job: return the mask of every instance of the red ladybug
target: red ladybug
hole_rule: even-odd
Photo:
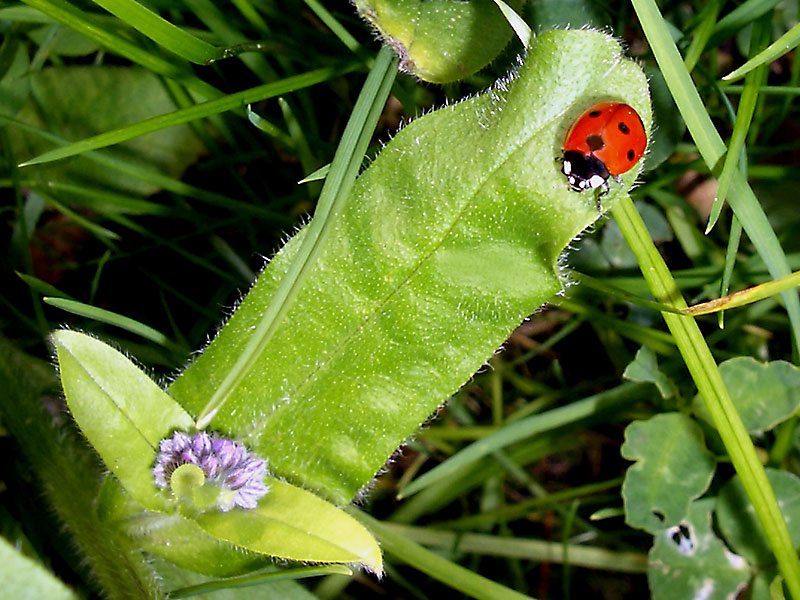
[[[593,105],[581,115],[571,127],[565,139],[562,172],[566,176],[570,189],[579,192],[589,189],[602,188],[601,196],[608,192],[608,178],[612,177],[619,182],[619,176],[632,168],[643,155],[647,144],[647,136],[641,119],[636,111],[627,104],[616,102],[604,102]]]

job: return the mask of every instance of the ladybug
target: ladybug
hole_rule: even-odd
[[[643,155],[647,144],[647,136],[641,119],[636,111],[627,104],[616,102],[603,102],[591,106],[575,121],[565,138],[562,165],[562,173],[566,176],[570,189],[579,192],[601,188],[601,197],[609,191],[608,178],[612,177],[619,182],[619,176],[632,168]]]

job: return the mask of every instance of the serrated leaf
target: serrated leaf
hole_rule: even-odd
[[[760,362],[752,358],[742,356],[723,361],[719,366],[725,384],[748,432],[754,436],[768,431],[794,414],[800,409],[800,369],[790,363],[784,361]],[[695,412],[710,423],[710,419],[701,396],[697,394],[692,405]]]
[[[234,510],[226,513],[210,511],[197,517],[197,522],[201,528],[215,537],[256,552],[287,559],[311,562],[362,563],[375,573],[383,573],[381,550],[372,535],[356,520],[341,510],[311,493],[276,479],[266,479],[271,491],[259,501],[258,506],[251,510]]]
[[[623,378],[636,382],[646,382],[653,383],[658,389],[663,399],[671,398],[677,394],[677,388],[674,382],[658,368],[657,359],[654,351],[649,346],[642,346],[637,353],[634,360],[626,368],[623,374]]]
[[[486,361],[514,328],[562,287],[557,260],[567,244],[599,216],[592,196],[569,191],[559,165],[562,141],[575,118],[598,99],[612,97],[629,103],[640,113],[648,130],[651,122],[645,77],[636,65],[622,57],[619,45],[608,35],[585,31],[554,31],[538,36],[517,76],[501,88],[421,117],[400,131],[359,179],[308,269],[305,287],[297,291],[269,342],[211,422],[212,427],[230,433],[267,458],[273,473],[338,503],[348,502],[377,472],[394,450]],[[302,241],[302,231],[272,260],[239,308],[205,352],[172,384],[169,392],[191,412],[198,415],[242,353]],[[614,183],[604,202],[607,207],[626,189]],[[623,175],[624,187],[632,184],[637,174],[635,169]]]
[[[356,0],[355,4],[360,14],[374,26],[386,43],[394,49],[401,59],[400,68],[425,81],[436,83],[447,83],[467,77],[485,66],[499,55],[512,37],[512,30],[504,15],[492,0],[472,0],[468,2],[454,2],[450,0]],[[518,12],[524,2],[520,0],[507,0],[507,4]]]
[[[714,502],[712,498],[691,503],[686,517],[680,524],[656,532],[653,546],[649,554],[648,581],[654,600],[733,600],[744,587],[750,577],[750,570],[746,561],[728,550],[711,529],[711,512]]]
[[[770,565],[774,563],[774,556],[755,515],[753,507],[744,491],[738,475],[723,486],[718,496],[716,509],[717,521],[720,531],[732,549],[757,565]],[[790,534],[794,547],[800,546],[800,478],[786,471],[766,469],[767,477],[777,499]]]
[[[701,429],[692,419],[679,413],[663,413],[645,421],[635,421],[626,428],[625,441],[620,452],[625,459],[638,461],[627,470],[622,490],[627,524],[654,534],[668,526],[677,525],[686,515],[691,501],[703,494],[712,480],[716,460],[706,449]]]
[[[189,430],[193,425],[193,419],[153,381],[124,355],[101,341],[79,332],[60,330],[51,335],[57,354],[62,385],[70,411],[81,430],[111,471],[134,500],[147,509],[157,511],[168,510],[165,498],[159,493],[153,481],[152,470],[159,441],[175,430]]]

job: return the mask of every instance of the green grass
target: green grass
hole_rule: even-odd
[[[650,164],[627,202],[575,243],[566,261],[577,284],[520,327],[491,361],[395,456],[354,514],[372,529],[385,550],[386,576],[350,576],[338,566],[207,581],[157,562],[158,576],[132,543],[92,517],[98,470],[87,446],[76,437],[58,397],[46,334],[63,325],[115,343],[164,383],[181,370],[232,310],[264,263],[316,209],[303,252],[309,257],[366,156],[373,158],[404,120],[486,88],[511,68],[521,47],[516,40],[484,71],[443,87],[425,84],[391,70],[392,60],[348,3],[255,1],[155,3],[113,2],[79,6],[62,0],[29,0],[0,8],[0,210],[6,250],[0,273],[1,373],[20,401],[0,401],[1,442],[9,458],[0,474],[0,530],[5,538],[80,594],[138,598],[219,590],[208,598],[251,598],[283,578],[325,576],[280,587],[280,597],[356,598],[391,597],[426,598],[459,592],[479,598],[634,598],[683,596],[647,578],[647,558],[655,537],[625,524],[621,482],[631,464],[619,456],[627,424],[666,412],[683,412],[697,423],[718,467],[705,497],[713,499],[737,472],[758,518],[746,526],[765,531],[770,559],[752,583],[756,598],[782,574],[788,598],[800,599],[796,525],[785,526],[777,501],[789,503],[762,465],[800,475],[795,416],[753,437],[737,399],[737,387],[716,364],[733,357],[795,362],[800,354],[800,304],[792,278],[725,314],[687,317],[677,309],[800,271],[799,119],[800,62],[785,52],[795,45],[797,15],[775,2],[656,4],[650,0],[583,7],[595,26],[611,26],[637,60],[664,78],[663,92],[654,92],[656,126]],[[533,31],[578,21],[553,0],[521,11]],[[277,295],[290,298],[296,286],[308,284],[300,261]],[[297,182],[330,164],[326,182]],[[257,342],[269,338],[272,314],[266,314]],[[60,451],[53,440],[64,440],[62,462],[47,462]],[[733,540],[712,511],[717,534]],[[224,388],[207,412],[210,416],[224,401]],[[652,379],[632,378],[632,362]],[[699,389],[711,418],[701,416]],[[318,323],[309,323],[304,335],[314,336]],[[721,190],[706,187],[714,174]],[[732,547],[750,561],[748,548]]]

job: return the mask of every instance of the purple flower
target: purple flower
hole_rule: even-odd
[[[172,437],[161,440],[153,472],[156,485],[161,488],[169,488],[171,475],[182,464],[194,464],[202,470],[206,478],[206,483],[220,488],[218,506],[221,511],[226,512],[237,506],[246,509],[256,508],[259,499],[270,490],[263,480],[267,473],[265,460],[252,456],[243,444],[214,434],[210,434],[203,431],[191,436],[182,432],[175,432]]]

